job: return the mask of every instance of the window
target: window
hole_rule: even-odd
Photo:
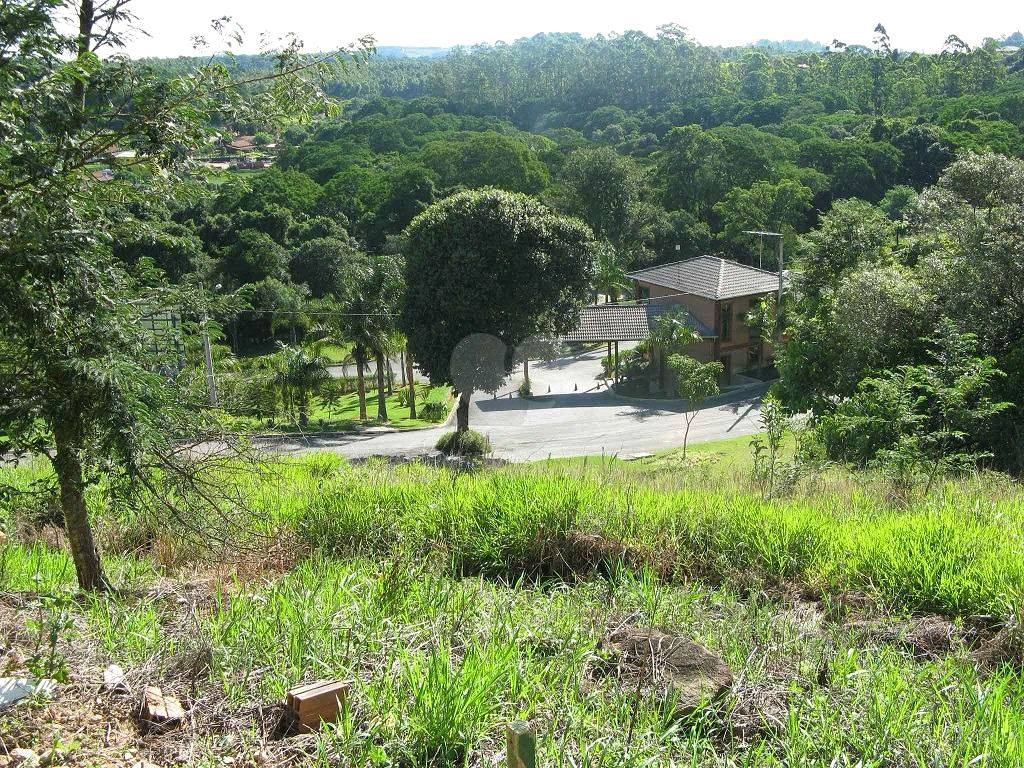
[[[645,303],[649,302],[650,298],[650,288],[645,286],[637,286],[637,295],[636,297],[638,302]]]
[[[732,316],[732,303],[721,305],[720,314],[720,339],[723,341],[730,341],[732,337],[731,334],[732,326],[731,322]]]

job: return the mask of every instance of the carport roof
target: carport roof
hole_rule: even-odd
[[[563,341],[572,342],[642,341],[650,336],[655,328],[659,316],[672,310],[685,309],[678,304],[658,302],[644,304],[614,304],[610,303],[586,306],[582,311],[578,328],[562,337]],[[691,327],[698,331],[703,338],[713,338],[715,334],[711,329],[694,316],[688,312],[688,321]]]

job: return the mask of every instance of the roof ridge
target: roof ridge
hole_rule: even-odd
[[[661,269],[701,259],[706,257],[706,255],[700,255],[672,262],[650,266],[628,272],[627,275],[633,274],[637,274],[657,269]]]

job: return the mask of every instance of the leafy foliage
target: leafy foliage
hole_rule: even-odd
[[[585,299],[592,268],[590,250],[592,235],[584,224],[557,215],[531,199],[495,189],[460,193],[431,206],[411,223],[405,233],[405,298],[400,321],[417,364],[436,383],[451,383],[466,397],[475,390],[495,391],[513,366],[514,351],[519,344],[541,333],[560,334],[571,328]],[[466,366],[452,361],[458,345],[476,334],[492,336],[499,345],[488,364],[477,364],[475,354],[466,355]]]
[[[466,456],[483,456],[491,451],[491,443],[487,436],[473,430],[457,430],[443,434],[437,441],[436,448],[445,455]]]

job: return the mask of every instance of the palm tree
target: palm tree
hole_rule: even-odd
[[[357,377],[359,382],[360,418],[366,420],[364,373],[365,362],[371,354],[376,360],[378,391],[378,419],[384,421],[388,419],[386,401],[387,391],[385,386],[386,356],[392,351],[395,339],[398,306],[403,288],[400,263],[393,255],[367,256],[358,274],[357,287],[346,306],[342,324],[346,337],[354,343],[353,353],[357,364]]]
[[[679,353],[687,345],[700,342],[702,338],[701,334],[693,327],[689,311],[686,307],[681,306],[664,313],[659,317],[654,331],[651,336],[659,357],[659,387],[664,391],[665,385],[666,361],[669,356]]]
[[[277,372],[275,380],[280,391],[287,410],[297,409],[299,426],[304,429],[308,424],[309,397],[326,381],[330,380],[331,376],[328,367],[329,362],[326,357],[306,350],[297,346],[281,345],[277,358]]]
[[[611,303],[616,303],[620,294],[629,290],[629,283],[626,276],[623,260],[619,252],[608,240],[599,243],[595,251],[595,270],[591,285],[595,293],[606,295]]]

